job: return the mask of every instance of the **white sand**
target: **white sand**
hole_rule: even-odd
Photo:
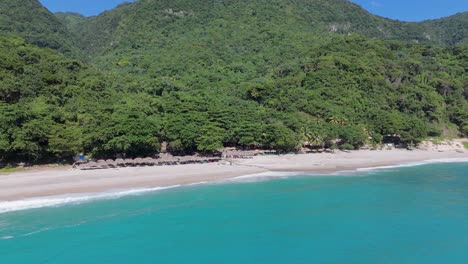
[[[276,156],[260,156],[253,159],[245,160],[238,162],[238,164],[253,166],[266,169],[270,171],[299,171],[332,172],[348,170],[354,170],[360,168],[377,167],[381,166],[394,165],[425,161],[430,161],[452,159],[468,159],[468,151],[461,153],[454,151],[446,151],[442,152],[436,151],[428,151],[416,150],[412,151],[402,150],[380,150],[374,151],[368,150],[352,151],[350,153],[338,151],[334,153],[295,155],[291,154]]]
[[[340,152],[333,154],[313,154],[269,156],[261,156],[245,160],[236,160],[234,165],[207,164],[152,167],[126,168],[88,171],[82,171],[70,169],[62,169],[31,171],[16,173],[5,175],[0,175],[0,201],[14,201],[28,198],[81,193],[93,193],[140,188],[150,188],[189,184],[203,182],[212,182],[229,179],[244,175],[255,174],[272,171],[297,172],[333,172],[361,168],[401,164],[421,161],[443,159],[463,159],[468,161],[468,151],[461,153],[452,150],[441,152],[437,150],[423,151],[389,150],[379,151],[361,150],[350,153]]]
[[[244,166],[235,166],[212,164],[198,164],[194,165],[163,166],[159,167],[138,167],[100,170],[84,171],[74,169],[54,170],[45,170],[15,173],[7,175],[0,175],[0,201],[13,200],[36,197],[80,193],[91,193],[140,188],[162,187],[212,181],[217,181],[244,175],[255,174],[264,172],[267,170]]]

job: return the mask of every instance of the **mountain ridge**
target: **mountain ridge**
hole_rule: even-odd
[[[67,30],[65,26],[48,10],[37,0],[33,0],[15,1],[9,0],[0,2],[0,32],[11,35],[17,35],[22,37],[32,44],[44,48],[50,48],[67,55],[74,55],[77,51],[71,40],[72,36]]]
[[[249,7],[252,12],[262,12],[260,10],[270,10],[275,19],[294,20],[297,26],[304,27],[315,33],[319,32],[323,33],[332,32],[340,34],[360,34],[366,37],[408,41],[428,44],[447,45],[454,45],[468,42],[468,12],[463,12],[447,17],[419,22],[407,22],[389,19],[372,14],[357,4],[344,0],[302,0],[288,1],[280,0],[270,1],[256,0],[237,3],[230,0],[214,1],[181,0],[167,1],[140,0],[121,4],[96,16],[86,17],[76,13],[59,12],[54,15],[49,11],[37,0],[28,0],[24,1],[5,1],[0,4],[0,31],[6,33],[14,33],[27,39],[30,43],[43,47],[49,47],[65,54],[77,54],[77,48],[87,56],[94,56],[102,51],[102,47],[106,47],[125,38],[126,33],[121,25],[137,20],[146,20],[145,24],[152,23],[156,26],[164,25],[150,19],[157,19],[157,15],[145,18],[132,16],[132,12],[142,12],[138,9],[155,10],[159,8],[159,13],[171,10],[193,9],[206,18],[212,18],[216,17],[237,23],[229,13],[238,14],[245,17],[246,13],[239,13],[240,9],[249,12],[245,7]],[[166,15],[178,16],[177,11]],[[120,30],[122,32],[120,37],[114,34]]]
[[[234,14],[245,17],[245,13],[239,13],[239,9],[246,11],[246,7],[251,7],[252,11],[265,10],[271,9],[278,14],[282,14],[284,19],[295,19],[297,23],[306,22],[310,31],[333,32],[343,34],[357,33],[370,37],[443,45],[452,45],[467,41],[468,33],[464,26],[468,23],[468,11],[448,17],[420,22],[403,22],[374,15],[356,4],[345,0],[338,0],[328,1],[324,0],[274,1],[264,1],[258,0],[237,4],[227,0],[223,1],[206,1],[198,2],[194,0],[163,1],[141,0],[135,2],[123,4],[100,15],[86,18],[83,23],[88,25],[88,32],[80,30],[80,38],[83,42],[81,46],[86,46],[107,30],[117,30],[119,23],[137,19],[157,19],[157,12],[152,12],[153,16],[148,18],[132,18],[132,12],[142,12],[138,9],[158,11],[162,15],[165,11],[174,10],[179,11],[167,15],[178,16],[177,12],[182,12],[189,10],[197,10],[196,15],[215,18],[217,14],[209,14],[218,12],[220,6]],[[234,22],[226,10],[220,18],[226,18]],[[114,21],[109,28],[98,29],[108,23],[108,19]],[[282,7],[275,9],[270,8],[275,5]],[[444,32],[452,32],[454,28],[458,30],[450,34]],[[146,24],[157,22],[147,20]],[[185,15],[180,13],[179,18]],[[62,13],[62,17],[67,15]]]

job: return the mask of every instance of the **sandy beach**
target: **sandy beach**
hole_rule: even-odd
[[[251,159],[243,159],[233,160],[233,165],[209,164],[202,164],[150,167],[137,167],[101,170],[83,171],[69,168],[63,169],[43,169],[0,175],[0,201],[12,201],[39,197],[85,193],[95,193],[142,188],[149,188],[191,184],[203,182],[215,182],[230,179],[241,176],[272,172],[295,172],[328,173],[355,170],[359,168],[364,168],[395,165],[432,160],[461,159],[468,159],[468,151],[460,152],[452,150],[445,151],[437,150],[416,150],[412,151],[402,150],[359,150],[361,151],[315,154],[258,156]]]

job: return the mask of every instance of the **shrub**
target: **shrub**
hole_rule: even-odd
[[[343,150],[354,150],[355,148],[354,146],[348,143],[346,143],[339,146],[339,148]]]

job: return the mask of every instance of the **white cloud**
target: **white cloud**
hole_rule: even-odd
[[[382,6],[382,3],[381,3],[377,1],[371,1],[370,4],[375,7],[379,7]]]

